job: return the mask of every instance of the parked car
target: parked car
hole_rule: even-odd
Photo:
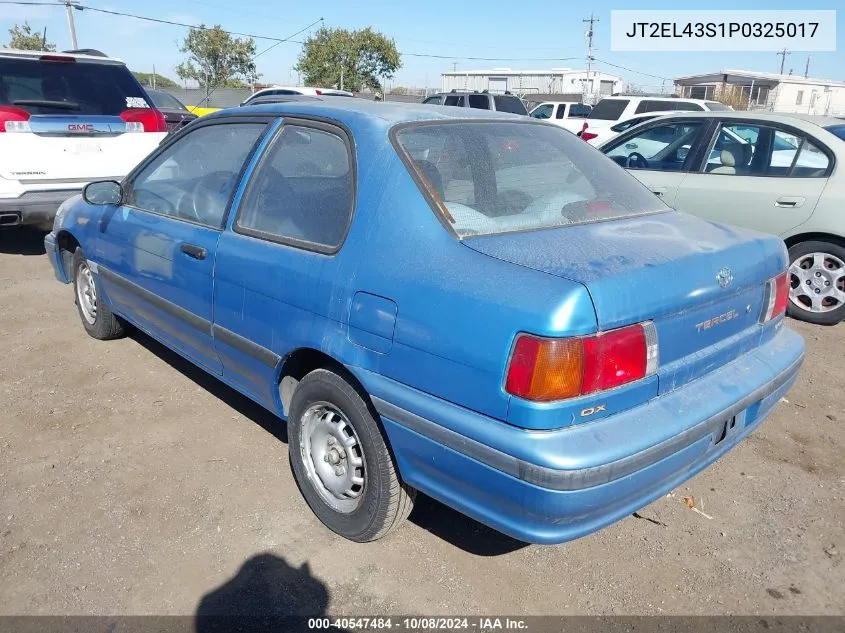
[[[240,107],[260,105],[276,103],[296,102],[307,101],[321,101],[325,99],[319,96],[301,95],[260,95],[249,100],[249,103],[243,102]]]
[[[544,120],[560,125],[568,119],[585,119],[591,112],[592,106],[579,103],[546,101],[537,105],[530,110],[529,115],[533,118]]]
[[[152,101],[154,106],[164,115],[168,131],[173,132],[186,125],[197,118],[197,115],[189,111],[185,105],[174,96],[166,92],[157,90],[147,89],[146,92]]]
[[[374,541],[409,515],[417,489],[521,541],[551,543],[576,538],[614,522],[671,490],[727,452],[759,425],[795,381],[803,356],[803,341],[782,320],[788,296],[786,247],[775,237],[719,225],[672,210],[612,162],[562,128],[506,114],[448,107],[338,99],[229,109],[198,120],[169,139],[124,180],[89,184],[81,196],[65,203],[45,245],[59,282],[72,283],[82,326],[95,339],[117,338],[130,322],[285,420],[293,473],[311,510],[332,530],[354,541]],[[435,161],[451,141],[451,161],[465,165],[444,178]]]
[[[835,324],[845,319],[845,230],[840,216],[845,205],[845,174],[842,169],[845,153],[843,122],[835,118],[750,112],[679,113],[662,117],[628,130],[601,146],[600,150],[631,172],[672,207],[704,218],[777,234],[786,241],[790,256],[790,315],[816,324]]]
[[[64,200],[80,191],[86,182],[104,178],[121,178],[159,144],[167,132],[164,116],[153,106],[143,88],[122,62],[90,50],[89,54],[28,51],[0,49],[0,227],[34,225],[49,230],[58,207]]]
[[[731,107],[715,101],[670,97],[614,96],[601,99],[584,121],[573,120],[564,122],[564,127],[575,133],[589,130],[592,134],[642,114],[670,111],[719,111],[732,110]]]
[[[506,112],[527,116],[528,112],[524,103],[519,97],[508,92],[502,94],[494,93],[451,90],[450,92],[437,93],[425,98],[422,103],[429,105],[439,105],[463,107]]]
[[[683,113],[683,111],[660,111],[647,114],[638,115],[620,122],[610,127],[598,127],[587,129],[577,133],[578,136],[592,145],[599,146],[605,143],[619,134],[639,124],[656,118],[662,116],[679,113]]]
[[[333,96],[354,97],[355,95],[351,92],[336,89],[299,86],[295,87],[277,86],[267,88],[257,91],[239,105],[243,106],[251,105],[254,100],[269,96],[293,96],[297,95],[314,96]]]

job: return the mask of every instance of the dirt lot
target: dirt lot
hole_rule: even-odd
[[[184,614],[220,612],[368,614],[842,614],[845,604],[845,326],[822,328],[791,322],[807,339],[808,357],[798,383],[763,428],[732,453],[674,493],[600,533],[560,546],[527,546],[500,535],[432,501],[423,498],[404,527],[382,541],[366,545],[350,544],[327,531],[312,515],[299,494],[289,469],[284,424],[141,334],[106,344],[87,337],[79,323],[70,288],[55,283],[37,234],[0,233],[0,575],[0,614]],[[707,517],[685,507],[683,496],[692,494]]]

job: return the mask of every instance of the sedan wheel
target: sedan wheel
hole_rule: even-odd
[[[821,324],[834,324],[842,321],[845,316],[845,249],[835,244],[822,242],[806,242],[797,245],[790,249],[791,264],[789,268],[790,282],[790,315],[809,322]]]

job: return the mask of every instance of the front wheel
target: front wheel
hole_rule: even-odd
[[[790,279],[790,290],[789,315],[797,319],[820,325],[834,325],[845,319],[845,248],[832,242],[816,241],[809,241],[796,244],[789,249],[790,263],[789,271]]]
[[[319,368],[305,376],[299,384],[292,398],[288,426],[289,454],[294,476],[309,507],[329,529],[353,541],[366,542],[381,538],[401,523],[412,509],[416,491],[401,482],[381,428],[362,395],[337,373]]]
[[[124,336],[124,328],[122,323],[98,297],[97,287],[92,269],[81,248],[76,248],[73,257],[73,282],[75,297],[75,302],[84,328],[89,335],[99,340],[109,340]]]

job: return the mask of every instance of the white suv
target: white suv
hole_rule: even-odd
[[[564,120],[564,127],[572,132],[577,133],[587,129],[601,129],[610,127],[641,114],[665,111],[717,111],[732,110],[733,108],[715,101],[669,97],[614,96],[601,99],[594,107],[586,119],[576,119]]]
[[[164,116],[154,108],[143,88],[123,63],[92,51],[88,54],[54,53],[0,49],[0,228],[21,225],[34,225],[49,229],[59,205],[92,180],[120,179],[157,146],[168,132]]]
[[[250,105],[252,101],[259,97],[270,96],[284,96],[295,95],[318,96],[337,96],[354,97],[353,93],[346,91],[329,88],[318,88],[302,86],[293,87],[279,86],[273,86],[255,92],[240,104],[242,106]]]

